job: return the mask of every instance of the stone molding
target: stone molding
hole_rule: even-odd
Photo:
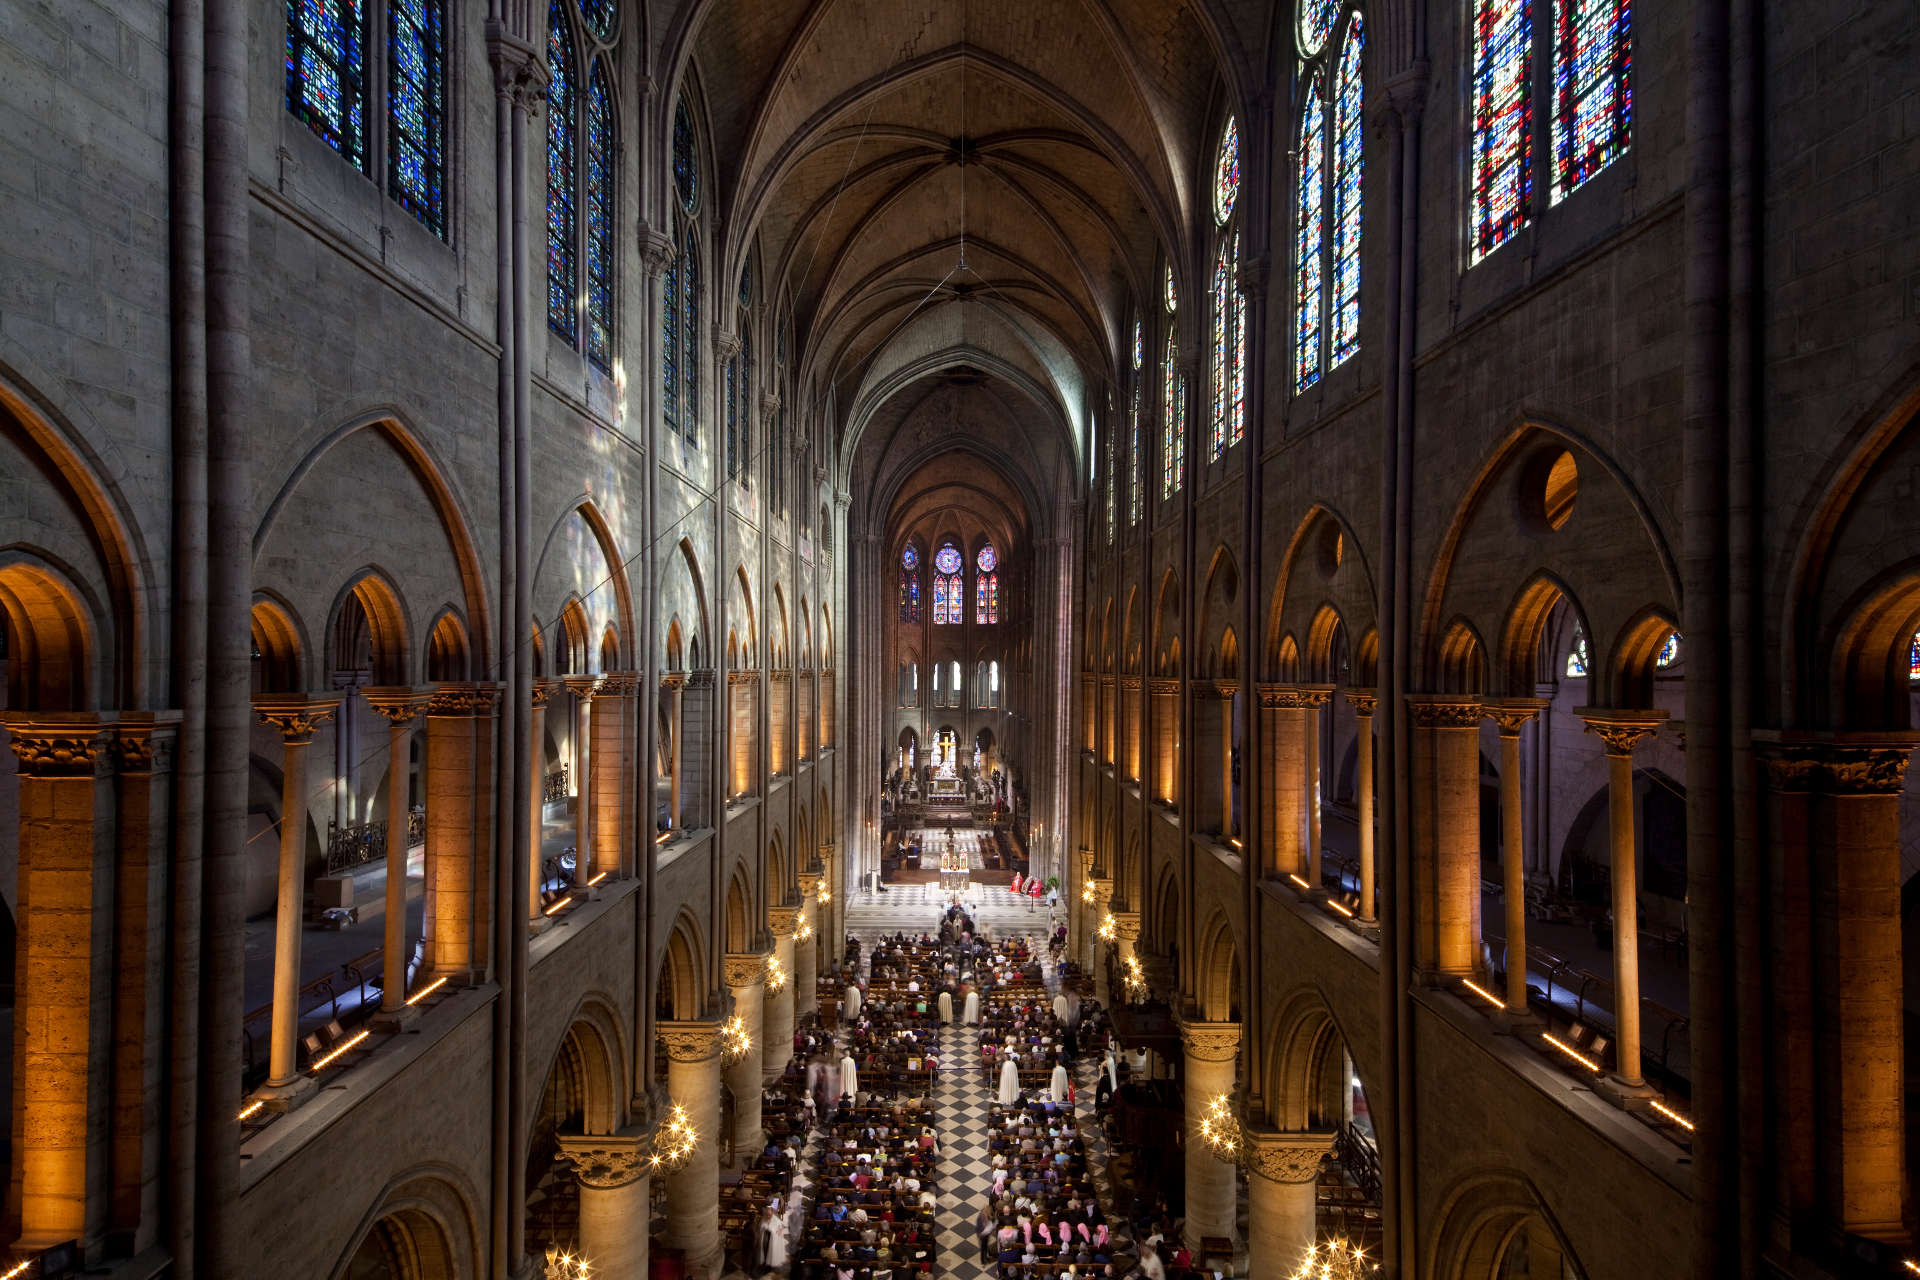
[[[557,1135],[559,1150],[556,1163],[569,1166],[582,1186],[597,1190],[611,1190],[630,1185],[645,1177],[650,1172],[651,1136],[643,1133],[594,1136],[586,1135]]]
[[[376,714],[383,716],[395,725],[403,725],[411,722],[426,708],[430,700],[430,695],[407,686],[375,686],[363,688],[361,693]]]
[[[1115,925],[1115,937],[1130,946],[1138,941],[1142,928],[1139,912],[1119,912],[1113,914]]]
[[[776,683],[789,683],[792,679],[792,670],[787,668],[776,668],[770,672],[770,679]]]
[[[256,696],[252,701],[253,709],[260,721],[279,730],[286,745],[303,745],[311,743],[318,726],[332,719],[341,701],[340,695],[277,694]]]
[[[477,717],[490,715],[502,695],[499,684],[478,682],[442,682],[432,689],[427,715],[437,717]]]
[[[122,774],[143,775],[169,772],[172,761],[172,752],[180,718],[179,711],[153,713],[125,713],[113,726],[113,763]]]
[[[89,778],[98,775],[106,758],[109,726],[93,715],[67,717],[15,712],[0,715],[10,734],[9,746],[18,759],[18,773],[25,777],[48,778]]]
[[[732,990],[740,990],[762,983],[766,974],[766,955],[758,953],[734,954],[730,953],[723,956],[723,980],[726,987]]]
[[[1240,1023],[1188,1021],[1183,1019],[1177,1024],[1187,1057],[1206,1062],[1232,1062],[1236,1056],[1241,1037]]]
[[[687,682],[686,674],[682,672],[664,672],[660,678],[661,688],[679,689],[685,686]]]
[[[759,672],[751,670],[736,670],[728,672],[728,685],[748,685],[757,684]]]
[[[1245,1167],[1251,1172],[1272,1182],[1296,1185],[1315,1181],[1325,1156],[1332,1151],[1336,1135],[1331,1132],[1254,1130],[1247,1129],[1242,1132]]]
[[[603,681],[603,677],[587,675],[585,676],[569,676],[561,678],[561,682],[575,697],[589,702],[599,694]]]
[[[683,1063],[699,1063],[718,1059],[720,1046],[720,1023],[705,1021],[661,1021],[656,1024],[657,1036],[667,1049],[670,1060]]]
[[[1909,734],[1875,735],[1853,740],[1826,738],[1796,741],[1763,741],[1756,743],[1770,789],[1780,793],[1817,793],[1833,796],[1893,796],[1903,793],[1905,776],[1917,741]]]
[[[536,708],[544,708],[560,688],[558,681],[550,678],[536,678],[532,683],[529,695],[529,706]]]
[[[1477,729],[1484,714],[1482,700],[1474,695],[1410,695],[1407,699],[1414,724],[1418,727],[1432,729]]]
[[[1294,684],[1264,682],[1256,685],[1259,707],[1264,710],[1300,710],[1316,704],[1309,701],[1305,687]]]
[[[801,908],[797,906],[789,906],[781,905],[768,908],[769,931],[776,938],[788,937],[796,933]]]
[[[1180,680],[1175,677],[1151,677],[1146,681],[1149,693],[1157,695],[1177,695],[1180,688]]]
[[[1371,716],[1376,712],[1379,701],[1376,691],[1371,690],[1355,689],[1346,691],[1345,696],[1357,716]]]
[[[1501,736],[1518,736],[1523,726],[1537,717],[1549,704],[1545,698],[1517,697],[1488,702],[1484,709],[1487,718],[1493,720]]]
[[[600,689],[596,696],[618,698],[629,697],[637,693],[642,680],[641,673],[631,670],[621,670],[602,674]]]
[[[1118,678],[1118,684],[1121,690],[1130,693],[1137,693],[1143,684],[1140,676],[1136,675],[1124,675]]]
[[[1667,716],[1665,710],[1642,710],[1578,707],[1573,712],[1585,722],[1586,730],[1599,736],[1606,745],[1606,755],[1629,757],[1640,742],[1654,733]]]

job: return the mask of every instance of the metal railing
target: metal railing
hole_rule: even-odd
[[[563,763],[559,768],[546,774],[544,779],[542,797],[544,803],[557,803],[565,800],[571,795],[570,766]]]

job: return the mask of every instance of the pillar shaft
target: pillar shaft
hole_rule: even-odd
[[[1359,919],[1368,924],[1375,919],[1375,856],[1373,752],[1372,725],[1377,698],[1370,694],[1353,693],[1348,695],[1355,711],[1356,723],[1356,796],[1359,854],[1360,900]]]
[[[1269,803],[1264,805],[1267,849],[1263,858],[1263,871],[1279,877],[1304,871],[1302,855],[1305,825],[1302,801],[1305,793],[1304,723],[1305,711],[1297,687],[1268,685],[1261,690],[1261,713],[1265,724],[1272,782]]]
[[[1586,720],[1588,729],[1605,740],[1609,770],[1609,830],[1614,928],[1614,966],[1617,1080],[1631,1087],[1642,1086],[1637,911],[1637,852],[1632,782],[1634,746],[1652,732],[1666,713],[1581,709],[1576,710]]]
[[[598,678],[576,677],[564,681],[575,697],[573,779],[575,787],[575,855],[574,884],[585,884],[593,873],[591,869],[594,859],[593,832],[593,777],[592,768],[594,757],[592,701],[599,686]]]
[[[1313,702],[1303,713],[1304,797],[1306,816],[1306,878],[1313,891],[1323,888],[1322,869],[1321,722],[1321,705]]]
[[[1502,859],[1506,944],[1507,948],[1505,998],[1509,1011],[1522,1015],[1530,1010],[1527,986],[1524,816],[1520,734],[1523,726],[1537,715],[1543,705],[1539,700],[1513,700],[1490,707],[1488,713],[1499,728],[1501,745],[1500,781],[1501,785]]]
[[[318,725],[331,718],[338,705],[338,698],[310,699],[299,696],[255,700],[255,710],[262,720],[282,732],[284,748],[270,1043],[269,1089],[288,1089],[300,1077],[297,1059],[305,849],[307,817],[306,753]]]
[[[541,899],[544,877],[544,818],[546,778],[545,725],[547,706],[555,687],[551,681],[536,680],[532,688],[528,719],[532,766],[530,770],[531,804],[528,915],[530,921],[541,920],[543,909]]]
[[[1471,977],[1478,971],[1480,882],[1479,727],[1483,712],[1478,698],[1439,695],[1410,699],[1419,734],[1415,745],[1424,748],[1425,768],[1416,767],[1415,786],[1428,792],[1415,809],[1415,817],[1426,830],[1415,839],[1416,860],[1425,863],[1425,886],[1415,906],[1428,914],[1428,925],[1417,930],[1416,938],[1429,944],[1427,955],[1415,954],[1430,975]]]
[[[387,796],[387,837],[383,932],[383,965],[381,1014],[397,1015],[405,1005],[407,941],[406,914],[406,884],[409,847],[408,788],[412,720],[426,701],[407,689],[368,689],[363,692],[373,709],[389,721]]]
[[[560,1159],[572,1165],[578,1185],[578,1254],[589,1264],[592,1274],[613,1277],[643,1277],[647,1274],[650,1219],[650,1179],[647,1162],[649,1144],[641,1135],[582,1136],[560,1135]]]
[[[667,1175],[665,1243],[684,1252],[691,1275],[704,1278],[716,1274],[722,1246],[718,1220],[719,1139],[721,1067],[717,1024],[702,1022],[661,1022],[657,1029],[669,1052],[667,1083],[670,1099],[685,1110],[697,1136],[687,1162]]]
[[[769,912],[774,945],[772,956],[785,980],[778,989],[765,991],[762,1017],[763,1037],[762,1066],[765,1079],[770,1082],[780,1077],[792,1053],[797,992],[797,976],[795,932],[799,910],[794,907],[776,907]]]
[[[765,956],[760,954],[729,955],[724,958],[726,984],[734,999],[734,1012],[748,1035],[747,1051],[723,1067],[722,1077],[733,1099],[732,1147],[736,1166],[751,1160],[765,1143],[762,1122],[763,1063],[765,1059]]]
[[[583,878],[589,880],[621,874],[625,801],[623,777],[627,695],[625,679],[612,674],[604,680],[593,701],[590,756],[591,764],[590,785],[583,787],[583,800],[590,798],[592,812],[590,838],[592,852],[590,870],[583,850],[577,865],[583,868]]]
[[[1248,1242],[1249,1276],[1291,1276],[1299,1267],[1307,1251],[1317,1240],[1317,1176],[1323,1157],[1332,1148],[1332,1133],[1251,1131],[1244,1134],[1248,1179],[1249,1230]]]
[[[1235,1085],[1235,1065],[1240,1033],[1239,1024],[1187,1022],[1181,1028],[1184,1050],[1183,1088],[1186,1130],[1185,1156],[1186,1188],[1184,1242],[1197,1252],[1204,1237],[1234,1238],[1237,1233],[1237,1166],[1220,1158],[1200,1135],[1200,1124],[1214,1098],[1232,1093]]]
[[[473,972],[484,965],[490,906],[487,879],[481,872],[490,858],[493,807],[489,786],[493,777],[491,715],[498,685],[448,681],[436,687],[428,706],[426,766],[427,836],[426,853],[428,962],[437,974],[452,977]]]

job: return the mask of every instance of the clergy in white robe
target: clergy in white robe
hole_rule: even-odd
[[[977,991],[969,991],[965,1001],[963,1022],[968,1025],[978,1024],[980,1019],[980,998]]]
[[[944,990],[939,993],[938,1002],[940,1020],[943,1025],[951,1024],[953,1020],[953,1000],[950,992]]]
[[[1067,1021],[1068,1004],[1066,995],[1062,993],[1055,996],[1052,1002],[1052,1007],[1055,1017],[1064,1025]]]
[[[1018,1102],[1020,1090],[1018,1069],[1011,1057],[1003,1060],[1000,1078],[998,1101],[1001,1106],[1013,1106]]]
[[[850,984],[847,990],[847,1017],[850,1022],[858,1018],[862,1002],[862,992],[857,984]]]
[[[842,1057],[840,1065],[840,1091],[843,1096],[857,1097],[859,1088],[856,1064],[854,1058],[849,1054]]]
[[[1063,1064],[1056,1062],[1052,1072],[1050,1084],[1051,1100],[1058,1105],[1063,1105],[1068,1101],[1069,1083],[1068,1074]]]
[[[1118,1086],[1117,1073],[1117,1063],[1113,1052],[1110,1048],[1105,1056],[1104,1066],[1108,1077],[1110,1089],[1117,1091]]]

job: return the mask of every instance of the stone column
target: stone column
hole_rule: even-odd
[[[1179,775],[1178,698],[1180,683],[1177,678],[1155,677],[1147,680],[1154,762],[1154,782],[1152,793],[1155,800],[1170,806],[1177,806],[1181,801],[1179,790]]]
[[[20,1199],[20,1248],[31,1251],[77,1238],[87,1258],[97,1257],[108,1227],[104,1180],[109,1152],[104,1090],[111,1052],[109,968],[114,817],[111,788],[101,782],[109,767],[107,724],[97,715],[15,712],[0,715],[9,731],[19,778],[16,1005],[13,1032],[14,1176]]]
[[[585,886],[593,873],[593,802],[592,769],[595,745],[592,741],[592,703],[600,686],[600,676],[569,676],[562,681],[575,698],[573,779],[575,786],[575,867],[571,881],[577,886]]]
[[[683,1251],[691,1277],[708,1280],[718,1275],[723,1245],[718,1222],[719,1135],[721,1070],[719,1024],[705,1021],[660,1021],[656,1031],[669,1052],[667,1083],[670,1100],[684,1108],[696,1134],[692,1154],[685,1164],[668,1174],[664,1239],[668,1246]]]
[[[822,876],[816,872],[800,872],[797,877],[800,888],[801,902],[797,912],[793,942],[792,986],[796,1019],[817,1012],[819,933],[815,922],[825,919],[817,900]]]
[[[1259,685],[1260,716],[1271,789],[1263,810],[1261,870],[1264,875],[1279,877],[1302,872],[1303,823],[1302,801],[1305,794],[1304,725],[1306,703],[1298,686],[1272,683]]]
[[[531,753],[532,824],[529,865],[529,921],[536,929],[544,921],[542,895],[544,876],[544,819],[546,770],[545,741],[545,721],[548,702],[559,687],[558,681],[543,678],[534,680],[531,690],[529,708],[529,732],[532,746]]]
[[[723,979],[733,998],[733,1010],[747,1033],[748,1046],[745,1052],[723,1067],[723,1079],[734,1100],[732,1146],[736,1165],[753,1157],[765,1143],[762,1122],[763,1065],[765,1053],[764,1013],[766,966],[766,953],[725,954]]]
[[[682,802],[682,775],[684,752],[682,710],[684,698],[685,675],[671,672],[665,679],[663,686],[668,692],[671,751],[669,759],[669,800],[668,817],[670,830],[677,830],[683,827]]]
[[[1114,946],[1116,962],[1124,973],[1127,960],[1138,958],[1137,945],[1142,929],[1141,918],[1137,911],[1110,912],[1115,922],[1115,935]],[[1133,994],[1123,988],[1117,991],[1109,991],[1114,1001],[1127,1001]]]
[[[258,1095],[272,1106],[290,1106],[294,1098],[312,1087],[312,1080],[300,1077],[297,1057],[307,818],[306,753],[318,725],[332,718],[339,704],[338,696],[311,697],[303,694],[256,697],[253,706],[260,720],[282,732],[284,753],[277,890],[269,1080]]]
[[[1501,764],[1502,858],[1507,958],[1505,998],[1509,1016],[1526,1017],[1530,1009],[1527,982],[1525,849],[1520,735],[1521,729],[1547,706],[1545,700],[1534,698],[1514,698],[1487,705],[1487,714],[1498,727],[1502,748]]]
[[[591,801],[590,833],[592,853],[590,867],[583,856],[577,863],[589,884],[621,875],[628,809],[625,770],[626,712],[636,678],[629,672],[605,673],[593,695],[591,727],[590,774],[582,783],[583,803]]]
[[[784,978],[776,990],[770,984],[765,994],[761,1025],[763,1029],[762,1067],[764,1080],[769,1083],[780,1078],[793,1050],[797,976],[795,935],[801,910],[798,906],[784,905],[769,908],[769,928],[773,943],[772,957]],[[768,982],[772,983],[774,976],[770,971]]]
[[[1301,724],[1304,762],[1304,779],[1303,798],[1305,807],[1306,865],[1305,876],[1313,893],[1322,893],[1322,808],[1321,711],[1329,704],[1333,689],[1330,685],[1302,686],[1304,707]]]
[[[1416,695],[1408,698],[1415,728],[1414,812],[1415,967],[1429,977],[1472,977],[1478,972],[1480,872],[1478,732],[1483,714],[1479,698],[1466,695]]]
[[[380,1015],[383,1026],[395,1026],[406,1006],[406,961],[407,957],[406,886],[408,854],[408,787],[412,722],[428,704],[428,697],[405,687],[368,687],[362,691],[373,711],[389,721],[386,875],[383,928],[383,970]]]
[[[1624,1104],[1637,1099],[1645,1090],[1641,1067],[1640,1000],[1638,983],[1637,858],[1632,754],[1637,744],[1653,733],[1667,713],[1660,710],[1627,710],[1576,708],[1576,712],[1605,743],[1609,769],[1609,825],[1614,942],[1613,950],[1617,1063],[1612,1082],[1617,1087],[1600,1091]]]
[[[1351,691],[1346,695],[1355,712],[1357,741],[1356,758],[1356,797],[1359,852],[1360,900],[1358,919],[1363,923],[1373,923],[1376,915],[1375,892],[1375,838],[1372,722],[1378,699],[1372,691]]]
[[[1317,1241],[1317,1176],[1324,1157],[1332,1150],[1334,1133],[1246,1130],[1243,1134],[1246,1167],[1248,1171],[1249,1236],[1248,1241],[1249,1277],[1290,1276],[1298,1269],[1306,1253]]]
[[[647,1274],[650,1219],[650,1140],[646,1134],[637,1132],[602,1136],[558,1135],[559,1161],[571,1165],[579,1186],[578,1253],[589,1265],[593,1274],[614,1277],[643,1277]]]
[[[1179,1025],[1184,1049],[1183,1091],[1185,1115],[1186,1212],[1183,1239],[1197,1254],[1203,1237],[1235,1238],[1237,1231],[1237,1166],[1218,1157],[1200,1135],[1200,1124],[1214,1098],[1234,1092],[1240,1024],[1182,1021]]]
[[[489,880],[484,872],[491,849],[491,826],[494,810],[490,790],[493,781],[491,715],[501,687],[491,683],[443,682],[433,689],[427,709],[426,793],[427,825],[426,855],[428,964],[435,973],[456,981],[484,969],[490,907]]]

